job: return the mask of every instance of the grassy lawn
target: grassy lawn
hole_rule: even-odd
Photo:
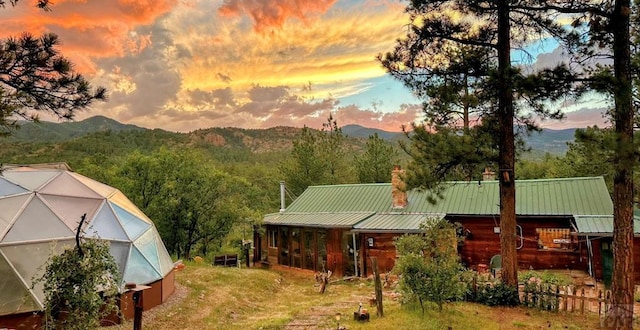
[[[430,306],[423,315],[419,306],[403,306],[385,294],[384,303],[385,316],[381,318],[375,315],[375,307],[370,307],[368,299],[374,295],[373,281],[361,280],[331,283],[323,296],[318,293],[313,274],[307,272],[213,267],[209,265],[188,263],[185,269],[177,272],[177,282],[188,289],[186,298],[165,308],[143,323],[144,329],[335,329],[337,325],[335,318],[336,313],[342,313],[340,325],[350,329],[552,329],[597,329],[600,321],[597,315],[591,314],[554,313],[522,308],[500,308],[468,303],[455,303],[447,305],[441,313]],[[370,323],[359,323],[351,319],[358,307],[358,301],[371,313]],[[129,328],[130,323],[122,326]]]

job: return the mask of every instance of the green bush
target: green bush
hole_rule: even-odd
[[[401,237],[395,242],[397,250],[400,256],[394,268],[394,272],[400,276],[399,288],[406,300],[418,300],[424,313],[424,302],[430,302],[435,303],[441,311],[445,302],[459,300],[464,297],[466,286],[463,278],[465,271],[459,260],[455,246],[455,234],[454,227],[445,220],[433,219],[423,226],[426,232],[422,235],[409,235]]]
[[[80,242],[80,247],[65,250],[62,254],[51,257],[47,263],[44,274],[40,278],[34,279],[33,286],[42,283],[44,294],[44,305],[45,309],[43,329],[50,329],[81,330],[98,328],[103,317],[119,310],[114,298],[119,291],[120,276],[117,265],[110,253],[108,243],[91,239]]]
[[[496,283],[483,286],[474,291],[470,289],[470,292],[467,296],[467,300],[483,304],[489,306],[516,306],[520,303],[517,289],[507,285],[502,282],[496,282]]]

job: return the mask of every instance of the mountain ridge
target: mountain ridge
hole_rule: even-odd
[[[279,150],[289,148],[302,128],[283,126],[278,126],[262,129],[247,129],[232,127],[214,127],[195,130],[187,133],[178,133],[166,131],[159,129],[149,129],[130,124],[124,124],[110,118],[98,115],[79,121],[57,123],[44,121],[36,123],[30,122],[20,122],[20,128],[12,132],[8,139],[14,142],[30,142],[34,143],[43,142],[62,142],[101,132],[118,132],[135,131],[139,132],[152,131],[163,132],[185,136],[191,143],[206,144],[218,147],[226,147],[246,148],[253,152],[261,152]],[[544,128],[539,132],[533,132],[524,138],[526,143],[532,150],[557,154],[564,154],[567,149],[567,142],[573,142],[576,128],[561,129],[557,130]],[[369,136],[376,134],[385,141],[396,142],[405,138],[405,134],[401,132],[391,132],[380,129],[370,128],[355,124],[351,124],[341,127],[343,134],[350,138],[357,140],[359,144],[363,144]]]

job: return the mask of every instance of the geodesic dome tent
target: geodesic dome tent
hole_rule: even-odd
[[[42,310],[44,296],[41,283],[32,288],[32,280],[41,276],[44,271],[44,265],[50,256],[75,246],[75,233],[82,215],[86,213],[84,229],[86,238],[99,238],[109,241],[111,252],[123,277],[123,283],[149,284],[162,279],[173,271],[173,263],[152,221],[142,212],[119,190],[71,171],[65,163],[52,165],[6,166],[0,174],[0,316]]]

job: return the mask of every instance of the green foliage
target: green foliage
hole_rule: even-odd
[[[535,281],[547,285],[557,285],[564,286],[573,283],[570,277],[564,275],[551,272],[546,270],[541,272],[539,271],[530,270],[528,271],[519,273],[519,283],[525,283]]]
[[[212,248],[222,247],[226,237],[237,223],[249,221],[255,223],[260,217],[253,204],[261,196],[254,187],[245,180],[220,171],[211,161],[207,161],[203,154],[194,150],[172,150],[163,148],[149,155],[133,153],[127,157],[121,165],[116,167],[116,185],[154,221],[169,252],[175,255],[189,258],[195,247],[205,256]]]
[[[338,184],[354,182],[353,169],[347,157],[348,149],[347,150],[346,138],[343,134],[341,129],[338,125],[337,120],[330,114],[319,135],[318,154],[320,161],[325,164],[327,184]]]
[[[286,159],[280,164],[279,169],[286,182],[288,190],[296,196],[300,195],[308,186],[315,185],[351,183],[355,181],[353,169],[347,158],[347,140],[338,126],[336,121],[330,116],[320,132],[315,131],[305,126],[294,141],[290,159]]]
[[[485,167],[495,164],[497,151],[490,134],[484,126],[478,126],[462,131],[446,127],[438,127],[433,129],[423,126],[416,126],[410,136],[410,145],[403,144],[403,149],[411,158],[408,167],[406,182],[409,187],[416,187],[428,190],[437,194],[443,182],[449,180],[474,180],[481,179],[481,175]]]
[[[62,254],[51,257],[47,263],[44,273],[40,278],[34,279],[33,286],[43,284],[45,312],[44,329],[76,329],[80,330],[91,329],[99,327],[100,321],[103,317],[113,312],[117,312],[117,308],[115,296],[119,291],[120,276],[117,265],[110,253],[108,244],[94,239],[81,241],[80,247],[65,250]]]
[[[411,235],[403,236],[396,240],[396,248],[400,256],[395,265],[393,271],[400,276],[399,289],[408,300],[417,299],[424,313],[424,302],[434,302],[441,311],[445,302],[462,299],[466,290],[466,286],[463,280],[464,274],[464,268],[461,264],[456,249],[457,245],[454,226],[443,219],[433,219],[424,224],[425,231],[424,235]]]
[[[38,120],[39,112],[44,112],[54,115],[61,119],[73,119],[76,110],[86,108],[94,102],[106,99],[106,89],[99,87],[94,91],[89,84],[83,77],[72,70],[72,62],[60,55],[57,47],[60,42],[57,35],[50,33],[46,33],[37,38],[27,32],[18,38],[10,37],[0,42],[0,95],[0,134],[7,135],[16,127],[16,118],[22,118],[28,120]]]
[[[318,146],[317,138],[316,132],[305,126],[298,135],[297,139],[293,141],[293,148],[291,152],[291,158],[282,162],[280,166],[280,171],[285,179],[288,189],[296,196],[300,195],[308,186],[325,183],[326,165],[322,160]]]
[[[490,306],[516,306],[520,303],[517,289],[502,282],[500,281],[492,284],[487,284],[484,286],[477,288],[477,291],[470,296],[467,297],[468,300]]]
[[[369,136],[367,143],[365,152],[363,154],[355,156],[355,165],[358,178],[360,183],[378,183],[389,182],[391,170],[397,157],[397,153],[392,145],[380,138],[376,132],[373,136]]]

